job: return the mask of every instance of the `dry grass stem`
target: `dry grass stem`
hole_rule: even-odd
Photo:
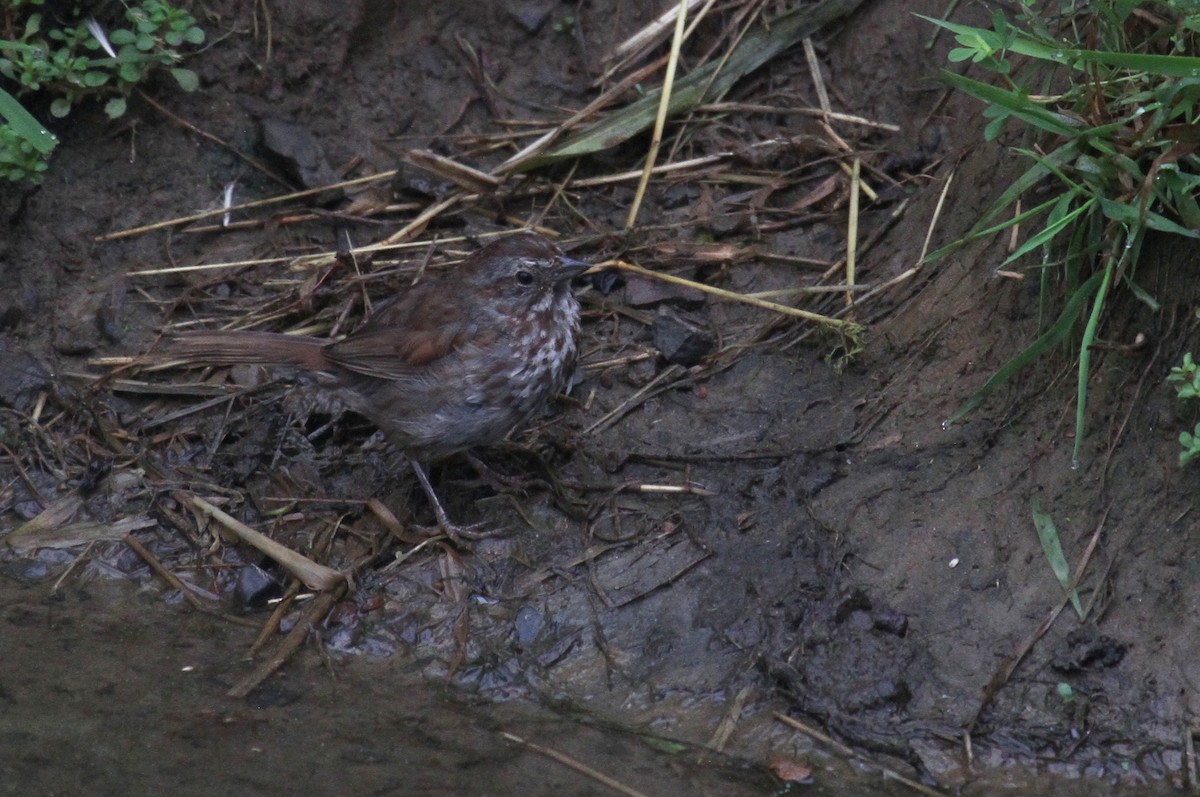
[[[546,756],[628,797],[649,797],[645,793],[632,788],[604,774],[561,752],[542,746],[511,733],[502,731],[501,735],[505,738],[530,750]]]
[[[667,61],[665,57],[630,75],[549,131],[543,134],[493,170],[493,174],[502,175],[515,172],[544,153],[560,138],[594,117],[601,110],[615,102],[626,91],[662,66]]]
[[[718,494],[697,484],[690,483],[682,485],[652,484],[639,483],[631,486],[638,492],[654,494],[687,494],[708,497]]]
[[[918,267],[922,264],[928,252],[932,238],[943,209],[948,192],[956,174],[956,170],[952,169],[946,180],[940,193],[924,239],[921,251],[917,261]]]
[[[669,381],[682,373],[684,369],[677,365],[671,365],[656,376],[649,382],[633,394],[624,399],[619,405],[607,413],[595,422],[581,431],[580,435],[588,435],[608,428],[626,414],[641,403],[648,394],[661,384]]]
[[[831,112],[831,107],[824,79],[811,37],[806,37],[802,42],[805,55],[818,99],[818,103],[822,114],[828,117]]]
[[[404,525],[386,505],[377,498],[373,497],[366,501],[366,505],[369,510],[388,530],[391,535],[404,544],[412,546],[420,546],[430,541],[431,538],[412,534],[407,531]]]
[[[734,157],[735,153],[731,152],[721,152],[675,163],[656,166],[651,170],[651,174],[656,176],[714,165]],[[612,174],[576,180],[572,186],[576,188],[589,188],[615,184],[641,178],[645,170],[630,170]]]
[[[237,211],[268,206],[322,193],[333,189],[351,187],[391,179],[398,173],[394,170],[343,181],[329,185],[303,190],[264,199],[247,202],[227,208],[223,206],[199,213],[157,222],[151,224],[97,236],[94,240],[100,242],[115,240],[219,216]]]
[[[281,668],[306,639],[311,629],[324,620],[337,602],[344,595],[347,585],[343,580],[328,592],[321,592],[307,608],[302,618],[287,634],[275,655],[262,663],[226,693],[228,697],[239,699],[247,696],[272,674]]]
[[[58,528],[67,524],[71,520],[82,505],[84,499],[77,493],[73,492],[64,495],[52,503],[47,504],[44,499],[40,501],[45,507],[40,513],[19,526],[4,539],[7,545],[17,551],[29,551],[39,547],[39,541],[52,534]],[[15,463],[16,459],[11,452],[6,452]]]
[[[85,521],[73,523],[54,523],[53,519],[58,516],[60,508],[72,515],[79,505],[70,500],[59,501],[20,527],[6,537],[7,544],[17,553],[28,553],[38,549],[67,549],[102,541],[114,541],[124,539],[130,532],[157,525],[155,520],[144,515],[123,518],[107,522]],[[67,500],[78,496],[65,496]]]
[[[474,192],[484,193],[496,190],[501,182],[495,177],[428,150],[414,149],[406,152],[405,159],[410,164],[451,181],[463,189]]]
[[[140,89],[135,93],[143,100],[168,119],[180,126],[216,144],[237,157],[276,183],[285,188],[291,187],[288,181],[262,162],[244,153],[223,139],[202,129],[182,118],[159,103]]]
[[[237,520],[199,496],[178,494],[177,499],[183,504],[192,506],[215,520],[243,541],[251,545],[278,563],[310,589],[317,591],[326,591],[346,583],[346,577],[337,571],[315,562],[287,548]]]
[[[689,0],[680,0],[680,4],[673,38],[651,140],[643,171],[625,225],[627,230],[633,228],[658,155],[662,140],[662,136],[669,107],[685,29],[686,15]]]
[[[320,267],[330,264],[337,254],[333,252],[324,252],[308,255],[271,257],[126,271],[126,276],[154,276],[287,263],[295,270]],[[421,214],[397,232],[380,242],[352,248],[348,254],[361,255],[425,245],[412,243],[409,239],[420,234],[432,219],[459,203],[468,204],[479,201],[483,195],[473,193],[454,195],[424,209]],[[97,237],[98,241],[118,239],[221,215],[227,212],[223,207],[193,215],[170,219]],[[657,176],[702,169],[736,157],[738,152],[724,151],[652,168],[651,175]],[[392,171],[318,188],[272,198],[244,203],[231,207],[228,212],[257,208],[339,187],[394,176]],[[646,172],[642,169],[576,180],[569,185],[574,189],[593,188],[641,179]],[[565,184],[529,186],[513,196],[531,196],[548,193],[557,195],[563,191]],[[788,143],[780,139],[751,143],[750,151]],[[463,236],[441,238],[445,241],[462,241]],[[387,208],[410,210],[415,206],[404,205]],[[225,229],[214,225],[209,231]]]
[[[431,221],[445,211],[461,202],[467,197],[463,194],[458,192],[428,207],[398,231],[384,239],[383,244],[390,245],[406,242],[422,233]]]
[[[712,751],[723,752],[736,727],[749,696],[754,688],[748,684],[741,688],[729,705],[721,721],[706,745]]]
[[[860,158],[855,158],[852,164],[846,245],[847,249],[846,260],[846,285],[851,286],[856,285],[856,265],[859,215],[859,176],[861,168],[861,162]],[[852,307],[854,300],[853,292],[848,290],[845,295],[845,301],[848,308]]]
[[[894,780],[928,797],[948,797],[945,793],[931,788],[911,779],[839,742],[826,734],[801,721],[774,711],[775,719],[836,750],[839,754],[860,762],[879,772],[888,780]]]
[[[653,279],[689,287],[727,300],[739,302],[793,317],[814,322],[826,326],[844,330],[856,329],[858,325],[851,321],[839,319],[737,293],[673,275],[661,273],[619,260],[604,262],[598,266],[613,267]]]
[[[591,371],[595,371],[613,367],[624,366],[643,361],[656,359],[659,355],[658,351],[649,351],[636,354],[599,361],[594,362],[582,363],[581,367],[586,370]]]
[[[1009,238],[1006,251],[1009,255],[1016,251],[1019,245],[1020,239],[1021,222],[1017,221],[1011,226]],[[1021,217],[1023,204],[1020,197],[1014,202],[1013,213],[1015,217]]]
[[[123,538],[126,545],[141,557],[156,575],[173,588],[179,591],[188,602],[196,609],[203,610],[207,608],[200,599],[187,584],[162,565],[161,561],[131,534],[126,534]]]
[[[1185,755],[1185,768],[1187,779],[1187,783],[1193,793],[1200,792],[1200,771],[1198,771],[1194,737],[1197,730],[1185,721],[1183,729],[1183,740]]]
[[[338,254],[334,250],[307,255],[252,259],[140,270],[126,272],[126,276],[147,276],[188,273],[231,268],[241,268],[264,265],[287,263],[291,271],[303,271],[327,266],[337,258]],[[345,253],[351,257],[386,252],[402,251],[428,247],[428,242],[401,241],[391,242],[387,241],[350,248]],[[467,241],[467,236],[447,236],[439,239],[442,244],[463,242]],[[512,233],[501,232],[481,234],[475,237],[481,240],[487,240],[493,237]]]
[[[726,113],[794,114],[824,118],[894,133],[900,132],[900,126],[895,124],[875,121],[854,115],[812,108],[779,106],[740,102],[717,102],[697,106],[696,112]]]
[[[670,7],[657,18],[619,44],[602,59],[606,62],[615,62],[637,51],[648,49],[655,46],[665,38],[671,26],[677,24],[677,18],[683,13],[689,12],[701,0],[686,0],[686,2]],[[596,85],[607,78],[609,74],[621,68],[619,64],[607,70],[604,77],[598,80]]]
[[[797,287],[754,292],[740,295],[748,297],[762,299],[771,299],[802,295],[818,295],[822,294],[863,292],[870,290],[871,286],[864,284],[831,284],[827,285],[801,286]]]
[[[299,582],[292,578],[283,595],[273,601],[274,606],[271,613],[261,626],[258,634],[248,650],[247,657],[253,658],[263,649],[278,632],[282,624],[284,618],[301,597]],[[311,598],[313,593],[304,593]]]
[[[835,132],[824,117],[818,120],[819,125],[837,149],[847,154],[853,154],[853,148],[839,135]],[[873,202],[878,200],[878,194],[860,177],[855,178],[860,190]],[[840,169],[850,177],[853,171],[852,167],[840,159],[838,163]]]

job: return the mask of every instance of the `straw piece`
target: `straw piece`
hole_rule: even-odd
[[[308,607],[300,621],[289,631],[280,648],[271,658],[263,662],[228,691],[227,696],[233,698],[244,698],[275,672],[280,669],[302,644],[313,627],[322,622],[345,592],[347,584],[343,581],[331,591],[319,594]]]
[[[633,228],[660,148],[681,48],[682,44],[688,0],[681,0],[677,18],[670,56],[668,62],[649,150],[639,183],[625,225],[627,230]]]
[[[553,749],[542,746],[511,733],[502,731],[501,735],[506,739],[550,758],[628,797],[649,797],[645,793],[628,786],[603,773],[588,766],[568,755]]]
[[[199,496],[182,494],[177,494],[175,498],[184,504],[189,504],[215,520],[238,537],[276,561],[309,588],[318,591],[328,590],[346,582],[345,576],[335,570],[314,562],[280,544],[242,523]]]
[[[661,273],[619,260],[605,262],[600,265],[634,273],[650,278],[688,287],[726,299],[743,303],[835,328],[856,332],[860,327],[852,321],[835,318],[741,294],[680,277]]]

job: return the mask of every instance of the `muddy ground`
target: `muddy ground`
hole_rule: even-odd
[[[304,203],[234,216],[265,225],[198,232],[183,225],[105,242],[103,235],[218,207],[223,186],[236,181],[237,200],[265,198],[286,190],[199,129],[260,160],[263,120],[306,130],[333,171],[356,177],[396,169],[410,149],[429,148],[488,170],[512,153],[513,120],[553,121],[593,100],[604,54],[661,11],[660,5],[617,1],[476,4],[350,0],[334,15],[324,3],[207,3],[198,12],[210,43],[189,61],[203,83],[195,95],[158,83],[147,90],[175,119],[139,99],[119,123],[83,107],[55,129],[63,141],[44,186],[0,192],[3,348],[2,536],[47,509],[80,500],[72,521],[146,520],[133,534],[213,610],[192,609],[120,540],[57,549],[0,547],[3,647],[0,781],[7,793],[211,792],[214,784],[270,794],[282,781],[349,793],[517,793],[602,793],[596,783],[498,735],[501,729],[561,749],[650,793],[766,794],[776,788],[764,768],[774,758],[802,760],[817,769],[817,793],[891,793],[774,716],[788,713],[891,769],[962,794],[1049,790],[1051,779],[1084,777],[1081,788],[1167,788],[1184,781],[1184,739],[1194,723],[1196,566],[1191,563],[1194,472],[1176,467],[1178,430],[1190,427],[1163,380],[1191,343],[1193,298],[1167,286],[1193,253],[1152,244],[1142,282],[1166,303],[1158,315],[1133,300],[1113,308],[1094,359],[1086,454],[1073,469],[1074,370],[1069,350],[1038,364],[949,430],[941,421],[1038,332],[1037,280],[996,277],[1004,241],[988,242],[921,271],[858,309],[866,348],[846,362],[843,340],[756,308],[687,293],[648,297],[646,285],[580,285],[586,320],[583,365],[573,396],[485,460],[524,485],[491,483],[457,460],[433,470],[452,516],[511,533],[463,547],[399,543],[365,502],[375,498],[410,528],[431,515],[403,460],[357,418],[325,416],[285,379],[189,413],[245,374],[113,370],[111,359],[152,349],[164,327],[273,316],[265,328],[357,323],[363,308],[347,285],[384,297],[419,263],[472,250],[468,237],[535,221],[557,232],[576,257],[627,259],[747,294],[813,283],[845,253],[848,189],[825,133],[809,115],[736,109],[692,124],[674,159],[738,151],[719,171],[653,180],[637,231],[622,234],[633,182],[470,205],[438,216],[415,249],[363,257],[358,283],[339,264],[303,268],[287,258],[383,240],[448,190],[414,168],[298,222]],[[859,282],[877,286],[915,266],[944,180],[955,175],[934,244],[962,235],[1019,167],[1010,152],[981,142],[980,110],[933,81],[948,45],[909,13],[941,14],[940,3],[873,0],[819,33],[816,52],[836,111],[898,126],[899,132],[842,122],[836,130],[867,162],[880,199],[862,204]],[[224,695],[251,667],[245,656],[256,630],[267,614],[253,576],[283,577],[253,550],[221,541],[184,503],[192,493],[219,500],[236,517],[355,576],[355,588],[282,671],[242,700]],[[1080,588],[1088,620],[1064,611],[974,722],[986,685],[1063,598],[1030,520],[1033,500],[1054,516],[1072,564],[1103,526]],[[727,101],[816,108],[816,90],[800,47],[735,86]],[[651,331],[657,314],[670,311],[699,325],[718,347],[695,367],[668,366]],[[573,180],[637,168],[645,137],[580,162]],[[279,257],[266,265],[148,276],[133,271]],[[727,8],[702,30],[688,57],[697,58],[737,12]],[[546,186],[569,176],[565,167],[532,173]],[[664,744],[719,745],[730,758]],[[639,484],[667,485],[683,492],[639,492]],[[363,206],[399,205],[360,219]]]

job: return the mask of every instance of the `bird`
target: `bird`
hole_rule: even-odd
[[[383,303],[358,329],[340,340],[257,331],[211,331],[184,333],[170,339],[160,354],[179,364],[285,366],[298,372],[302,381],[374,423],[407,457],[442,529],[451,537],[471,536],[471,529],[452,523],[427,476],[426,463],[498,441],[538,412],[569,383],[579,354],[580,311],[570,283],[591,267],[589,263],[567,257],[554,242],[534,232],[504,236],[469,255],[458,267],[425,278]]]

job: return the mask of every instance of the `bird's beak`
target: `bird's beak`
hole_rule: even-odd
[[[563,256],[559,258],[558,279],[563,280],[569,280],[580,276],[592,267],[593,264]]]

